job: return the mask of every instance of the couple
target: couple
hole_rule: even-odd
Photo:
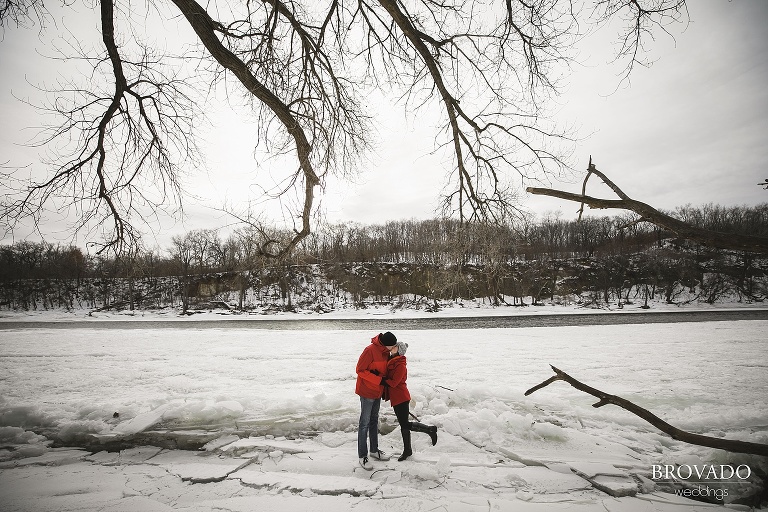
[[[358,454],[360,466],[367,470],[374,469],[369,461],[368,440],[370,438],[370,457],[384,461],[389,460],[390,456],[378,448],[378,419],[381,397],[390,401],[399,423],[403,440],[403,451],[398,460],[404,462],[412,453],[410,432],[414,431],[428,433],[434,446],[437,441],[437,430],[435,426],[428,426],[421,423],[408,421],[410,396],[406,383],[407,374],[405,353],[408,347],[408,343],[398,342],[394,333],[386,332],[375,336],[361,354],[357,366],[356,394],[360,396],[361,408],[358,435]]]

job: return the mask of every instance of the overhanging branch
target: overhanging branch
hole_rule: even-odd
[[[194,0],[172,0],[186,18],[199,39],[219,65],[233,73],[250,94],[270,109],[294,141],[298,162],[304,181],[304,194],[303,207],[301,215],[302,229],[295,232],[294,236],[276,257],[282,257],[290,253],[296,245],[310,233],[310,219],[314,198],[314,187],[321,184],[311,162],[311,145],[303,128],[286,103],[267,87],[252,73],[247,64],[222,43],[217,36],[218,26],[203,7]]]
[[[663,213],[645,203],[632,199],[593,165],[590,157],[590,163],[584,185],[592,173],[596,175],[618,195],[621,199],[604,199],[585,195],[585,188],[578,194],[553,189],[530,187],[526,189],[530,194],[547,196],[585,204],[594,209],[620,209],[632,211],[641,216],[642,220],[646,221],[673,232],[680,237],[705,245],[722,249],[768,254],[768,238],[720,232],[703,229],[681,221]]]

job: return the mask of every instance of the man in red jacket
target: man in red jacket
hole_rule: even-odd
[[[359,358],[356,369],[357,377],[355,393],[360,396],[361,410],[358,433],[358,454],[360,466],[367,470],[372,470],[373,468],[369,461],[368,440],[370,440],[370,456],[378,460],[386,461],[391,457],[378,448],[378,419],[381,399],[384,388],[382,381],[385,376],[390,349],[398,342],[396,336],[390,332],[384,332],[371,339],[371,343],[365,348]]]

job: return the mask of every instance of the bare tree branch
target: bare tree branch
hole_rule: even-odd
[[[447,214],[455,213],[463,220],[498,221],[520,212],[517,205],[513,173],[522,181],[542,179],[565,172],[564,154],[552,148],[571,139],[566,133],[548,126],[536,98],[554,86],[546,74],[548,64],[565,60],[559,49],[569,36],[570,26],[562,23],[560,14],[543,15],[545,2],[537,2],[533,5],[508,3],[504,9],[489,6],[489,14],[476,17],[447,2],[418,2],[409,10],[397,0],[378,1],[393,23],[386,24],[384,15],[366,16],[367,20],[381,20],[380,24],[367,26],[372,39],[380,45],[389,43],[386,62],[404,70],[398,76],[409,97],[421,96],[420,87],[426,88],[427,99],[419,102],[423,105],[433,98],[439,102],[446,123],[441,130],[447,137],[438,142],[438,148],[444,148],[452,155],[452,178],[445,195],[444,210]]]
[[[525,397],[538,390],[556,381],[564,381],[579,390],[596,397],[600,400],[592,406],[598,408],[608,404],[616,405],[638,416],[651,424],[674,439],[695,445],[726,450],[733,452],[768,456],[768,445],[764,444],[710,437],[681,430],[664,421],[649,411],[623,398],[606,393],[581,382],[555,367],[550,365],[556,375],[525,391]]]
[[[113,227],[105,235],[105,241],[97,244],[100,251],[111,250],[118,253],[139,243],[141,235],[134,225],[134,217],[141,218],[162,207],[170,196],[172,201],[181,195],[178,161],[194,161],[197,150],[192,134],[192,101],[187,92],[187,85],[173,76],[166,75],[159,67],[160,58],[147,49],[135,61],[121,55],[116,38],[114,5],[111,0],[99,3],[102,39],[106,52],[97,58],[83,54],[73,58],[92,64],[95,74],[108,76],[113,90],[99,90],[101,81],[93,80],[89,87],[66,83],[51,91],[57,96],[51,105],[42,109],[64,119],[60,125],[47,128],[33,144],[45,148],[56,143],[72,144],[72,152],[67,156],[54,153],[47,162],[53,170],[45,180],[28,182],[17,199],[2,203],[1,213],[15,222],[30,215],[38,222],[48,200],[58,200],[60,207],[74,207],[78,214],[75,230],[90,228],[92,224]],[[80,99],[72,107],[63,99],[65,95]],[[5,179],[16,179],[10,173]]]
[[[764,237],[718,232],[700,228],[674,218],[659,211],[647,204],[633,199],[628,196],[614,183],[594,166],[590,156],[590,161],[587,174],[584,180],[582,195],[558,190],[532,187],[527,188],[528,192],[535,195],[543,195],[581,203],[580,216],[584,204],[596,209],[622,209],[632,211],[639,215],[642,221],[650,222],[660,227],[671,231],[682,238],[706,245],[723,249],[768,254],[768,240]],[[605,199],[584,195],[587,180],[592,174],[596,175],[618,195],[621,199]]]
[[[648,39],[654,40],[657,33],[661,32],[670,35],[669,26],[689,21],[686,0],[596,0],[593,5],[593,15],[599,24],[607,23],[617,18],[621,20],[623,29],[618,38],[619,47],[616,53],[616,61],[625,61],[626,65],[621,75],[621,82],[628,80],[636,64],[647,68],[652,62],[647,56],[645,45]]]
[[[41,30],[50,18],[44,4],[44,0],[0,0],[0,29],[4,29],[7,25],[12,24],[18,27],[37,23]]]
[[[304,206],[301,217],[303,225],[292,241],[284,250],[287,253],[303,238],[310,233],[310,219],[314,195],[314,187],[320,183],[311,161],[311,145],[300,123],[288,105],[263,85],[249,69],[247,65],[230,50],[224,46],[216,36],[217,31],[220,27],[195,0],[172,0],[187,19],[195,32],[212,56],[221,66],[234,74],[247,91],[268,107],[276,116],[294,140],[299,163],[304,179]]]

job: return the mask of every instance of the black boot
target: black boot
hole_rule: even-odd
[[[423,424],[419,422],[411,422],[410,425],[412,431],[423,432],[427,433],[430,437],[432,441],[432,446],[436,445],[437,441],[437,430],[436,426],[430,426]]]
[[[402,424],[401,426],[401,433],[403,441],[403,450],[402,454],[398,457],[398,461],[403,461],[412,455],[411,442],[411,431],[406,424],[404,429]]]

